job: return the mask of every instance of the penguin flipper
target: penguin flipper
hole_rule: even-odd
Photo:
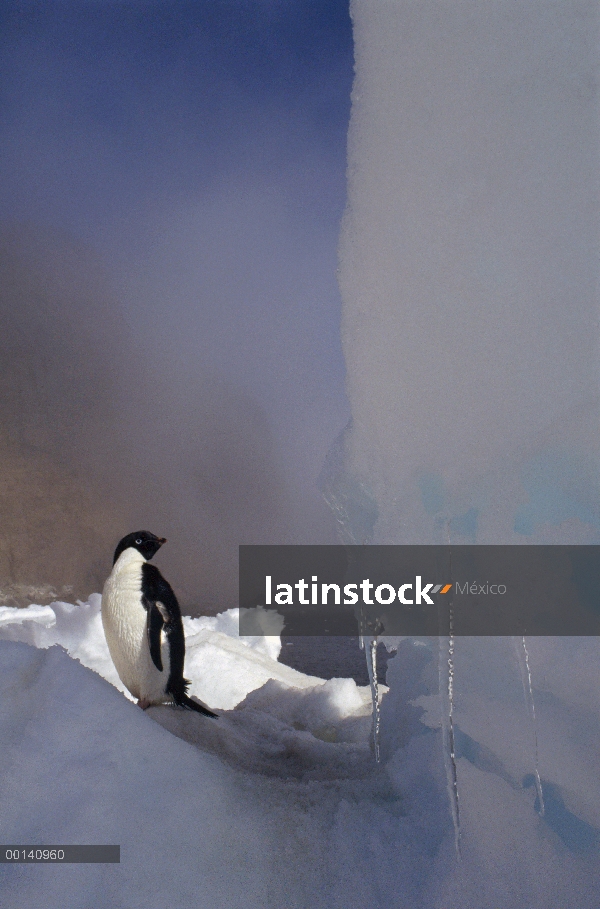
[[[158,671],[163,672],[163,667],[161,653],[161,636],[164,620],[162,615],[156,604],[151,604],[148,608],[147,630],[149,650],[153,662]]]
[[[205,707],[189,698],[187,691],[190,682],[183,677],[185,653],[185,636],[178,601],[172,589],[156,567],[146,562],[142,569],[149,614],[148,628],[155,624],[158,626],[158,618],[149,618],[156,613],[160,618],[161,623],[160,628],[166,635],[169,647],[170,674],[164,693],[171,695],[176,705],[190,709],[216,719],[217,715]],[[150,645],[152,654],[152,641]],[[158,666],[153,656],[154,663]],[[160,648],[158,654],[160,659]]]

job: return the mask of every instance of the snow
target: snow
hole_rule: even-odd
[[[318,868],[321,883],[329,877],[321,868],[325,817],[335,817],[336,787],[353,792],[370,770],[370,692],[348,679],[323,680],[307,677],[275,661],[279,639],[238,639],[236,610],[213,618],[185,619],[188,653],[186,670],[195,680],[191,691],[212,705],[235,704],[239,709],[221,712],[218,722],[168,706],[143,712],[121,693],[102,633],[99,595],[85,603],[3,610],[0,628],[1,727],[3,758],[1,840],[5,843],[120,843],[121,866],[72,866],[56,869],[3,866],[2,907],[57,906],[300,906],[315,886],[313,871]],[[321,894],[317,886],[309,904],[327,906],[329,884]],[[207,687],[190,671],[204,661]],[[314,780],[322,781],[323,789],[314,790]],[[291,881],[298,890],[287,893]]]
[[[597,909],[600,889],[600,648],[596,639],[526,638],[526,693],[512,640],[463,637],[452,642],[452,736],[460,821],[460,859],[448,794],[446,714],[440,714],[440,653],[438,641],[387,640],[398,650],[381,691],[380,762],[374,756],[370,692],[348,679],[314,679],[280,664],[277,638],[237,638],[235,610],[213,618],[185,619],[190,692],[221,713],[218,721],[167,706],[142,712],[123,691],[105,647],[97,594],[84,603],[0,609],[0,739],[2,743],[0,842],[7,844],[120,843],[121,865],[0,866],[1,909],[190,909],[549,909]],[[598,543],[600,445],[597,376],[596,236],[597,98],[595,91],[597,5],[544,2],[353,0],[356,75],[349,143],[349,195],[340,244],[343,333],[352,421],[330,458],[323,485],[346,540],[358,543]]]
[[[238,633],[238,609],[232,609],[213,617],[192,618],[185,616],[183,620],[186,637],[186,671],[193,681],[189,692],[216,709],[233,709],[248,693],[273,679],[286,685],[301,688],[325,684],[322,679],[308,677],[276,661],[282,645],[279,638],[260,636],[239,638]],[[48,606],[31,605],[23,609],[0,607],[0,633],[4,639],[31,643],[38,647],[48,647],[58,643],[74,658],[101,675],[133,701],[116,673],[105,641],[101,618],[101,596],[93,593],[87,602],[74,604],[55,602]],[[366,693],[361,704],[367,700]]]
[[[83,603],[3,610],[0,616],[0,730],[2,754],[0,841],[6,844],[120,843],[121,865],[1,866],[0,904],[6,909],[28,906],[162,909],[166,906],[336,909],[449,907],[595,909],[600,878],[600,697],[590,694],[590,678],[600,676],[600,650],[586,639],[528,639],[529,663],[536,696],[540,768],[547,806],[543,819],[537,811],[529,719],[512,642],[460,639],[456,645],[455,725],[461,818],[461,860],[457,860],[443,764],[435,641],[388,640],[399,652],[388,665],[388,687],[382,686],[379,765],[373,755],[370,691],[345,678],[321,681],[277,663],[278,639],[238,639],[235,610],[212,618],[185,619],[188,654],[186,669],[194,694],[221,711],[218,721],[167,706],[142,711],[122,693],[110,662],[99,618],[100,596]]]
[[[3,867],[2,905],[8,909],[39,906],[51,907],[196,905],[197,884],[202,881],[202,905],[244,907],[250,899],[258,906],[266,894],[266,880],[260,857],[267,839],[234,771],[222,767],[214,756],[201,755],[154,724],[104,680],[72,660],[60,649],[36,650],[21,644],[4,643],[0,649],[3,756],[5,771],[2,778],[2,841],[19,843],[58,842],[121,843],[121,864],[115,866],[73,865],[60,868]],[[230,880],[229,861],[246,871]]]

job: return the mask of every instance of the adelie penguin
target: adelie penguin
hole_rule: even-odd
[[[179,604],[171,587],[156,567],[148,562],[166,541],[145,530],[126,535],[119,543],[115,551],[112,571],[104,586],[101,611],[103,627],[111,656],[121,681],[144,709],[151,705],[170,703],[196,711],[210,717],[216,717],[215,713],[188,697],[187,690],[190,682],[184,678],[185,639]]]

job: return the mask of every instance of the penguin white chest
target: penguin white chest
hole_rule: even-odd
[[[132,547],[120,554],[104,586],[101,611],[104,630],[110,654],[120,679],[134,697],[150,703],[163,703],[170,698],[165,693],[169,677],[170,666],[168,647],[164,642],[161,648],[163,671],[157,669],[151,658],[148,640],[148,614],[143,604],[142,569],[145,559]]]

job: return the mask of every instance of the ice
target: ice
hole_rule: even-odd
[[[0,726],[4,770],[0,782],[0,843],[119,843],[122,848],[121,866],[2,867],[0,903],[9,909],[40,905],[48,909],[176,906],[314,909],[421,909],[459,905],[468,909],[577,907],[595,909],[600,878],[600,809],[596,783],[600,769],[600,700],[592,681],[600,675],[600,653],[586,640],[531,639],[527,641],[539,734],[539,764],[547,807],[543,819],[536,804],[529,725],[524,724],[523,694],[510,641],[503,652],[494,641],[467,640],[456,650],[455,733],[457,774],[461,793],[461,863],[457,863],[442,754],[435,641],[385,640],[399,651],[386,670],[389,686],[381,686],[380,764],[373,759],[371,693],[348,679],[316,680],[272,660],[279,642],[237,639],[234,613],[185,621],[192,691],[213,706],[209,693],[233,708],[221,707],[218,721],[167,706],[142,711],[122,694],[109,662],[99,617],[100,597],[85,602],[3,611],[0,626]]]
[[[600,438],[597,269],[598,225],[598,5],[586,2],[509,4],[493,0],[460,0],[456,3],[356,0],[351,4],[357,66],[348,147],[348,202],[341,227],[339,280],[343,301],[342,332],[352,419],[331,450],[322,478],[323,491],[336,516],[343,543],[547,544],[600,542]],[[446,881],[431,905],[571,904],[567,889],[578,877],[570,860],[560,873],[551,866],[550,852],[565,846],[595,875],[598,867],[597,798],[588,775],[599,763],[590,741],[598,742],[598,694],[586,686],[598,667],[598,642],[534,639],[522,642],[518,661],[506,640],[454,638],[441,639],[438,663],[431,641],[402,642],[388,673],[389,690],[381,705],[381,758],[389,774],[402,766],[420,798],[431,805],[447,786],[450,798],[437,817],[443,827],[433,879]],[[422,776],[408,767],[422,742],[406,733],[420,724],[435,730],[436,761]],[[567,701],[579,704],[567,734]],[[513,849],[521,849],[525,862],[517,871]],[[441,871],[441,855],[451,864]]]
[[[240,638],[238,634],[238,609],[232,609],[213,617],[183,618],[186,637],[186,670],[193,680],[190,693],[214,708],[233,709],[251,691],[273,678],[285,685],[301,688],[324,684],[322,679],[309,677],[277,661],[281,646],[280,638],[260,636]],[[105,641],[100,612],[102,596],[93,593],[87,602],[75,605],[59,601],[43,607],[33,605],[22,609],[7,607],[0,608],[0,639],[28,642],[40,648],[60,644],[74,658],[101,675],[133,700],[117,676]]]
[[[598,6],[585,0],[554,4],[541,0],[511,4],[493,0],[422,1],[356,0],[352,4],[356,68],[348,146],[348,200],[341,231],[339,280],[343,300],[342,333],[352,420],[330,458],[326,489],[348,541],[384,543],[443,543],[449,526],[453,543],[537,543],[598,542],[600,531],[597,260],[598,162]]]
[[[380,697],[377,673],[377,651],[378,641],[377,637],[371,637],[367,638],[368,643],[365,647],[364,635],[362,639],[362,645],[365,650],[366,661],[371,691],[373,724],[372,725],[372,732],[374,753],[376,762],[380,762],[380,746],[379,742],[380,726]]]
[[[460,843],[461,834],[459,797],[454,722],[454,655],[455,639],[451,633],[448,637],[439,636],[439,688],[443,754],[448,792],[454,830],[455,846],[458,858],[461,854]]]
[[[42,652],[22,644],[1,642],[0,656],[2,695],[0,700],[3,752],[1,839],[3,843],[121,843],[121,865],[75,865],[59,868],[3,867],[1,904],[8,909],[30,906],[59,907],[157,907],[167,905],[233,906],[268,905],[268,879],[260,856],[273,834],[260,826],[237,774],[211,756],[204,755],[162,730],[99,676],[87,670],[56,646]],[[231,867],[244,868],[244,873],[231,874]]]
[[[215,617],[184,620],[187,639],[186,673],[193,678],[192,692],[221,710],[217,722],[170,706],[142,711],[124,697],[109,660],[99,614],[101,598],[95,594],[88,602],[4,610],[0,627],[0,731],[4,745],[3,811],[1,842],[119,842],[122,846],[122,866],[60,868],[58,884],[37,878],[31,868],[5,868],[1,904],[10,908],[24,905],[124,907],[175,905],[222,906],[302,906],[307,891],[311,905],[326,907],[333,894],[322,868],[323,829],[335,815],[335,804],[345,795],[355,802],[372,768],[370,691],[347,679],[311,679],[275,661],[280,639],[239,639],[236,610]],[[202,664],[213,687],[207,690],[195,672]],[[221,837],[224,830],[237,842],[231,850]],[[309,788],[320,782],[324,789],[318,793]]]
[[[119,866],[2,867],[0,902],[4,909],[42,906],[46,909],[161,909],[165,906],[261,909],[572,909],[597,909],[600,886],[600,649],[596,640],[527,638],[526,665],[535,717],[536,747],[510,639],[460,638],[443,651],[444,680],[440,682],[438,641],[396,639],[380,703],[379,763],[372,754],[371,692],[346,679],[314,679],[278,663],[279,639],[236,637],[234,612],[185,622],[190,691],[221,713],[217,721],[167,706],[141,711],[124,695],[103,640],[97,594],[84,603],[0,611],[1,843],[120,843],[123,857]],[[352,420],[332,452],[322,483],[347,542],[462,542],[517,543],[597,542],[600,525],[596,285],[597,211],[597,5],[588,2],[508,4],[497,0],[419,1],[353,0],[357,68],[349,143],[349,194],[340,247],[343,332]],[[452,754],[451,783],[460,796],[460,828],[453,814],[444,757]],[[452,698],[440,717],[440,693],[446,698],[450,678]]]
[[[520,670],[524,697],[531,728],[533,760],[533,771],[540,815],[544,815],[545,809],[543,791],[539,770],[539,749],[537,723],[529,654],[525,635],[520,638],[515,639],[515,643]]]

